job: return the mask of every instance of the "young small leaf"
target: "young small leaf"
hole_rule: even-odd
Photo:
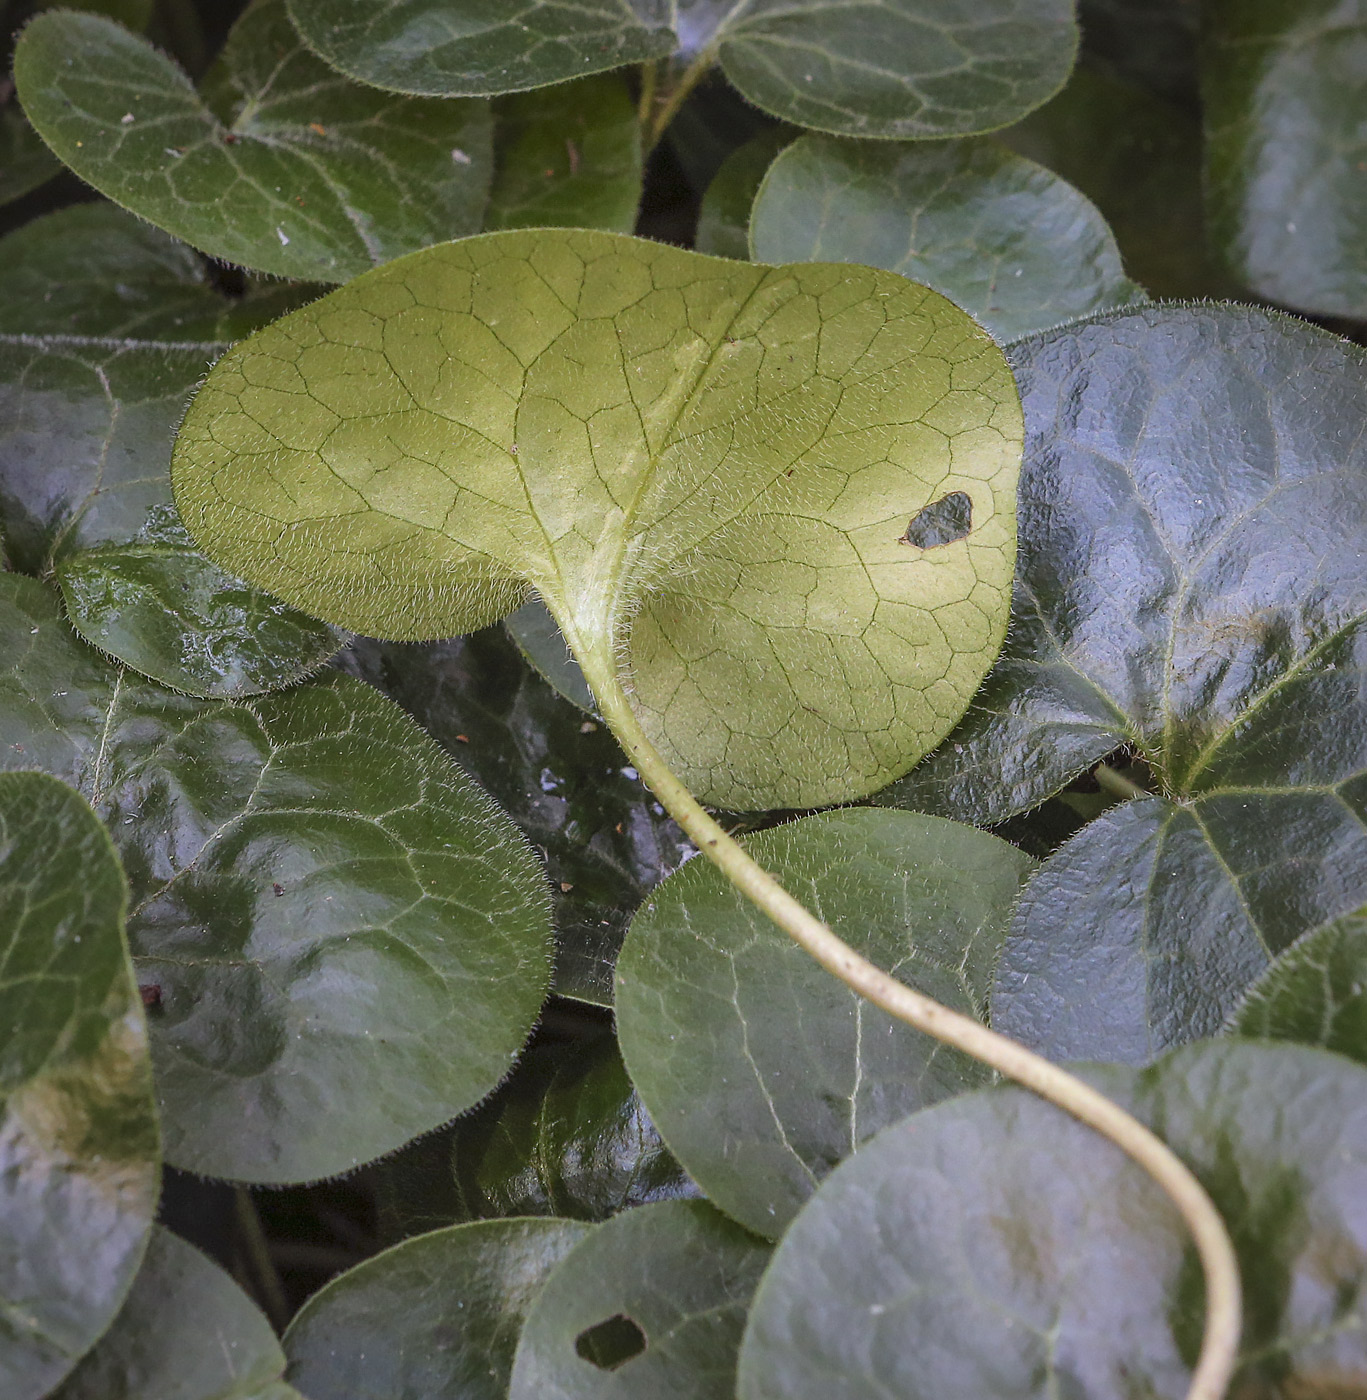
[[[312,1400],[506,1400],[515,1347],[526,1316],[548,1276],[592,1227],[573,1221],[550,1218],[486,1221],[439,1230],[407,1240],[338,1277],[311,1298],[291,1324],[284,1338],[291,1380]]]
[[[496,169],[485,226],[487,230],[545,226],[576,226],[630,233],[635,225],[642,188],[641,126],[624,82],[619,76],[605,74],[525,95],[516,93],[495,104]]]
[[[416,639],[473,630],[514,609],[532,585],[555,617],[591,682],[627,669],[639,720],[684,782],[709,802],[741,808],[818,804],[857,797],[910,766],[957,718],[1000,645],[1009,597],[1020,423],[1014,386],[1002,354],[966,315],[932,292],[879,270],[812,264],[766,269],[602,233],[553,231],[497,233],[429,249],[372,272],[229,351],[196,397],[178,439],[172,481],[185,523],[214,560],[316,615],[373,635]],[[964,541],[929,551],[904,543],[907,521],[929,502],[955,490],[970,495],[975,527]]]
[[[1147,300],[1145,292],[1125,275],[1113,236],[1098,211],[1076,188],[992,140],[907,143],[858,143],[808,135],[788,147],[769,168],[754,204],[750,225],[751,248],[760,262],[788,262],[804,258],[872,264],[933,287],[969,312],[1001,341],[1009,341],[1070,319]]]
[[[1184,1234],[1167,1199],[1111,1145],[1033,1096],[1006,1087],[929,1108],[884,1131],[830,1177],[784,1237],[755,1297],[740,1361],[740,1400],[826,1400],[837,1376],[843,1400],[977,1400],[984,1396],[1182,1396],[1200,1335],[1201,1293]],[[1178,1051],[1144,1074],[1120,1070],[1091,1073],[1098,1087],[1156,1128],[1196,1173],[1225,1217],[1238,1247],[1244,1282],[1243,1364],[1230,1395],[1357,1396],[1367,1385],[1367,1258],[1360,1213],[1367,1182],[1367,1069],[1322,1051],[1219,1041]]]
[[[304,1400],[282,1380],[286,1358],[267,1318],[226,1272],[164,1227],[153,1229],[143,1265],[119,1314],[108,1331],[49,1400],[231,1400]]]
[[[472,0],[398,0],[378,9],[367,0],[290,0],[290,15],[311,46],[335,67],[371,84],[399,91],[435,95],[492,94],[530,89],[635,62],[672,57],[679,66],[717,61],[730,81],[755,105],[789,122],[843,134],[906,138],[965,134],[1004,126],[1060,88],[1073,61],[1078,32],[1070,0],[983,0],[968,9],[952,0],[883,0],[851,7],[836,0],[766,0],[662,6],[650,0],[590,0],[572,5],[525,3],[491,9]]]
[[[0,753],[4,767],[41,766],[88,793],[124,857],[134,895],[128,933],[141,978],[161,988],[152,1042],[169,1162],[204,1174],[266,1183],[316,1178],[353,1168],[452,1118],[485,1096],[505,1075],[539,1011],[548,978],[549,900],[537,862],[515,828],[413,724],[373,689],[337,674],[274,695],[237,704],[178,696],[110,664],[70,633],[49,591],[33,580],[0,574],[0,726],[10,742]]]
[[[48,1393],[108,1326],[133,1281],[156,1210],[160,1154],[146,1025],[123,933],[128,887],[107,833],[85,802],[62,783],[36,771],[0,773],[0,1252],[0,1392],[10,1400],[37,1400]]]
[[[1367,220],[1367,184],[1362,175],[1367,156],[1367,134],[1362,121],[1362,92],[1367,73],[1367,14],[1360,5],[1333,0],[1218,0],[1207,8],[1201,82],[1204,101],[1207,204],[1213,239],[1236,275],[1262,297],[1324,316],[1367,317],[1367,250],[1361,233]]]
[[[1230,1021],[1235,1035],[1320,1046],[1367,1064],[1367,909],[1331,921],[1303,936],[1282,953],[1252,986]]]
[[[635,918],[617,967],[617,1019],[625,1062],[660,1132],[713,1202],[760,1235],[777,1236],[831,1168],[875,1132],[914,1109],[987,1082],[988,1070],[879,1011],[833,979],[709,865],[695,860],[667,880]],[[864,809],[809,817],[747,838],[748,852],[872,961],[957,1010],[981,1017],[1012,904],[1032,861],[996,837],[938,819]]]
[[[702,1201],[676,1201],[642,1206],[597,1227],[565,1256],[535,1300],[518,1344],[508,1400],[626,1400],[647,1396],[668,1400],[729,1400],[733,1396],[735,1358],[751,1294],[769,1257],[769,1248]]]
[[[215,257],[278,275],[336,283],[403,252],[480,227],[491,174],[491,120],[483,102],[420,102],[358,88],[337,75],[306,49],[289,23],[283,0],[256,0],[235,25],[223,54],[197,93],[181,70],[146,41],[103,17],[58,11],[37,16],[25,29],[15,50],[15,78],[24,109],[42,136],[67,165],[111,199]]]

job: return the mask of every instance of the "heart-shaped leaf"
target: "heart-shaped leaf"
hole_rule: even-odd
[[[128,888],[107,832],[83,800],[64,785],[39,772],[0,773],[0,1243],[0,1391],[10,1400],[35,1400],[47,1394],[109,1325],[134,1279],[156,1211],[160,1155],[146,1026],[123,933]]]
[[[1058,1396],[1182,1396],[1200,1338],[1203,1298],[1188,1239],[1166,1197],[1111,1144],[1037,1098],[1013,1087],[972,1095],[926,1110],[883,1132],[831,1176],[786,1234],[755,1297],[740,1363],[740,1400],[828,1400],[836,1376],[842,1400],[979,1400],[986,1395],[1048,1400]],[[1240,1256],[1244,1288],[1243,1366],[1229,1394],[1351,1398],[1367,1389],[1367,1244],[1361,1212],[1367,1185],[1367,1069],[1322,1051],[1222,1042],[1181,1050],[1143,1074],[1120,1070],[1091,1075],[1101,1089],[1158,1130],[1198,1176],[1227,1221]]]
[[[1234,286],[1214,265],[1207,243],[1202,202],[1200,125],[1193,113],[1099,67],[1085,64],[1075,69],[1065,89],[1049,102],[997,136],[1004,144],[1056,172],[1093,201],[1111,228],[1128,272],[1155,297],[1180,298],[1233,294]]]
[[[754,257],[766,263],[816,259],[882,266],[939,291],[972,314],[1000,340],[1008,341],[1070,319],[1147,300],[1145,292],[1125,276],[1116,244],[1100,213],[1079,191],[1046,170],[991,140],[899,144],[859,143],[809,135],[790,145],[769,168],[753,207],[749,231]]]
[[[138,341],[112,337],[0,335],[0,519],[12,560],[20,569],[56,573],[71,622],[86,639],[141,671],[183,692],[208,696],[253,694],[290,683],[322,664],[340,644],[331,628],[222,572],[195,549],[171,507],[168,461],[173,430],[190,390],[222,343]]]
[[[467,637],[423,647],[358,641],[338,660],[400,704],[497,800],[544,858],[553,886],[558,947],[553,988],[558,994],[603,1007],[612,1006],[612,970],[630,917],[647,893],[695,849],[641,781],[608,729],[556,695],[525,663],[501,626]]]
[[[489,94],[529,89],[628,64],[673,56],[678,65],[715,62],[753,104],[795,124],[846,134],[892,137],[960,135],[1005,125],[1058,91],[1072,65],[1078,32],[1070,0],[983,0],[968,9],[952,0],[866,0],[853,6],[838,0],[748,0],[661,6],[653,0],[589,0],[569,6],[531,1],[492,8],[473,0],[397,0],[378,9],[366,0],[290,0],[290,15],[311,46],[339,70],[382,88],[421,94]]]
[[[30,221],[0,241],[0,333],[19,335],[71,335],[145,340],[228,342],[246,335],[320,294],[325,289],[311,284],[274,282],[248,276],[241,295],[229,297],[211,285],[207,263],[195,250],[112,204],[98,203],[73,205]]]
[[[904,770],[957,719],[1000,644],[1009,590],[1019,423],[1015,389],[1002,354],[970,319],[936,294],[883,271],[814,264],[775,269],[717,260],[659,244],[598,233],[550,230],[491,234],[426,250],[372,272],[239,345],[218,363],[192,405],[178,439],[172,480],[185,523],[214,560],[316,615],[373,635],[414,638],[470,631],[511,611],[533,586],[555,617],[592,686],[614,686],[624,665],[639,720],[683,781],[708,802],[740,808],[812,805],[855,797]],[[943,542],[917,543],[907,525],[947,501],[963,503],[964,527]]]
[[[158,1226],[151,1235],[143,1265],[121,1311],[109,1330],[50,1400],[243,1400],[303,1400],[283,1379],[286,1358],[268,1320],[226,1272],[168,1230]]]
[[[990,822],[1027,808],[1121,745],[1142,755],[1162,795],[1109,810],[1052,858],[1031,882],[1005,946],[992,1003],[993,1024],[1056,1057],[1143,1060],[1170,1043],[1217,1032],[1247,984],[1300,933],[1367,901],[1367,717],[1361,687],[1367,619],[1367,446],[1359,432],[1367,407],[1363,351],[1311,326],[1271,313],[1238,307],[1167,307],[1114,316],[1024,342],[1014,353],[1030,430],[1021,498],[1021,551],[1014,627],[1001,660],[969,715],[947,744],[884,798]]]
[[[836,981],[741,895],[716,868],[696,860],[669,878],[635,917],[617,969],[617,1022],[627,1068],[666,1141],[714,1203],[760,1235],[777,1236],[831,1168],[870,1135],[914,1109],[988,1081],[988,1070],[876,1009]],[[981,1017],[1010,910],[1032,861],[1006,842],[968,827],[934,818],[864,809],[814,816],[746,838],[750,855],[875,963],[958,1011]]]
[[[1333,0],[1218,0],[1207,7],[1201,78],[1205,121],[1206,186],[1212,235],[1236,275],[1263,297],[1325,316],[1367,317],[1367,247],[1361,234],[1367,219],[1367,183],[1361,178],[1367,151],[1360,96],[1367,77],[1367,15],[1359,5]]]
[[[15,78],[25,111],[46,142],[75,172],[110,198],[216,258],[288,277],[337,282],[406,251],[479,228],[491,175],[491,122],[487,103],[414,101],[356,87],[337,75],[306,49],[288,21],[283,0],[255,0],[232,31],[222,56],[197,93],[181,70],[147,42],[103,17],[60,11],[40,15],[25,28],[15,52]]]
[[[750,258],[749,226],[753,206],[763,179],[774,159],[799,134],[789,126],[775,126],[758,134],[733,151],[723,162],[708,186],[701,202],[694,246],[700,252],[742,260]]]
[[[439,1230],[406,1241],[341,1275],[312,1297],[290,1325],[285,1337],[290,1379],[312,1400],[506,1400],[515,1347],[524,1321],[546,1278],[592,1227],[554,1218],[486,1221]]]
[[[597,1227],[571,1250],[549,1278],[532,1307],[519,1341],[508,1396],[513,1400],[629,1400],[645,1396],[669,1400],[732,1400],[735,1360],[750,1297],[769,1257],[769,1248],[702,1201],[675,1201],[640,1207]]]
[[[413,724],[373,689],[336,674],[272,696],[237,704],[180,697],[108,663],[69,632],[49,591],[33,580],[0,575],[1,707],[5,766],[41,766],[87,792],[120,848],[134,893],[128,933],[141,977],[160,988],[152,1045],[170,1162],[204,1174],[265,1182],[316,1178],[352,1168],[455,1116],[486,1095],[506,1073],[542,1004],[548,973],[548,900],[536,861],[515,828]]]
[[[1235,1034],[1254,1038],[1291,1041],[1322,1047],[1367,1063],[1367,909],[1337,918],[1303,936],[1282,953],[1252,986],[1230,1022]]]
[[[495,104],[496,171],[484,227],[492,229],[545,226],[576,226],[630,233],[635,224],[642,185],[641,135],[637,115],[621,77],[603,74],[528,95],[512,95]]]

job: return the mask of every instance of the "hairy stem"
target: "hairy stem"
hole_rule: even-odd
[[[1093,776],[1102,790],[1122,799],[1127,800],[1152,796],[1153,794],[1115,769],[1104,763],[1100,763],[1093,769]]]
[[[826,969],[860,995],[915,1028],[970,1055],[1061,1108],[1112,1141],[1156,1181],[1173,1202],[1193,1236],[1204,1271],[1206,1298],[1206,1332],[1186,1400],[1223,1400],[1236,1363],[1242,1325],[1241,1287],[1237,1259],[1223,1220],[1195,1176],[1157,1135],[1089,1085],[1018,1043],[912,989],[855,952],[790,894],[718,825],[672,771],[643,731],[610,661],[597,665],[581,650],[578,654],[603,716],[626,749],[641,776],[694,843],[725,874],[728,880]]]
[[[659,60],[653,60],[642,64],[640,94],[638,104],[638,122],[644,143],[647,138],[652,126],[656,97]]]

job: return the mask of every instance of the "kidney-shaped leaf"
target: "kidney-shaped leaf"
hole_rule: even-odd
[[[924,1111],[885,1131],[833,1174],[790,1228],[756,1294],[741,1356],[738,1395],[744,1400],[826,1400],[838,1375],[842,1400],[972,1400],[984,1397],[1182,1396],[1201,1333],[1204,1305],[1190,1242],[1168,1200],[1117,1148],[1044,1102],[1013,1088],[973,1095]],[[1367,1388],[1367,1217],[1367,1069],[1324,1051],[1223,1042],[1181,1050],[1143,1074],[1116,1070],[1095,1077],[1100,1087],[1158,1130],[1199,1176],[1227,1221],[1240,1255],[1245,1298],[1244,1362],[1230,1395],[1358,1396]]]
[[[1367,10],[1353,0],[1217,0],[1206,8],[1202,74],[1206,139],[1206,185],[1213,238],[1238,276],[1263,297],[1322,315],[1367,317],[1367,187],[1362,175],[1367,157],[1367,135],[1362,118],[1362,92],[1367,79]]]
[[[164,1227],[156,1227],[151,1236],[143,1264],[123,1307],[110,1329],[50,1400],[303,1400],[283,1379],[286,1358],[267,1318],[225,1271]]]
[[[837,982],[760,913],[711,864],[695,860],[665,881],[634,919],[617,968],[617,1021],[627,1068],[667,1143],[715,1203],[758,1234],[777,1236],[826,1174],[866,1138],[914,1109],[987,1082],[982,1066],[884,1014]],[[957,1011],[983,1016],[994,963],[1030,857],[991,835],[940,819],[866,809],[814,816],[746,838],[747,850],[791,891],[847,935],[866,957]]]
[[[1032,881],[1005,946],[992,1006],[993,1023],[1059,1057],[1144,1059],[1167,1044],[1217,1032],[1245,986],[1298,934],[1367,900],[1367,710],[1361,676],[1367,661],[1367,444],[1360,433],[1367,406],[1363,350],[1301,322],[1245,307],[1165,307],[1109,317],[1027,341],[1014,350],[1030,433],[1021,496],[1021,553],[1014,625],[1001,661],[960,729],[886,798],[989,821],[1029,807],[1122,744],[1144,756],[1163,795],[1110,810],[1055,855]]]
[[[491,119],[483,102],[426,102],[394,97],[348,83],[307,50],[290,24],[282,0],[256,0],[234,27],[222,57],[197,92],[179,67],[144,40],[103,17],[60,11],[40,15],[24,30],[15,52],[15,78],[26,113],[48,144],[75,172],[113,200],[217,258],[285,276],[339,282],[403,252],[480,227],[491,174]]]
[[[920,143],[859,143],[809,135],[792,144],[769,168],[751,212],[750,237],[755,258],[769,263],[813,259],[869,264],[889,269],[934,288],[974,315],[999,340],[1007,341],[1090,313],[1148,300],[1143,290],[1125,276],[1116,242],[1099,212],[1080,192],[1049,171],[991,140]]]
[[[87,792],[120,848],[134,893],[128,933],[141,978],[159,988],[152,1043],[170,1162],[205,1174],[266,1182],[315,1178],[346,1170],[450,1119],[484,1096],[506,1073],[541,1005],[548,976],[548,897],[534,857],[514,827],[421,731],[373,689],[338,674],[268,697],[237,704],[180,697],[107,663],[69,632],[49,592],[32,580],[0,575],[3,764],[44,767]]]
[[[137,1271],[156,1209],[160,1156],[146,1024],[124,937],[127,886],[108,835],[86,803],[65,785],[39,772],[0,773],[0,1392],[12,1400],[37,1400],[65,1375],[114,1318]]]
[[[1317,1045],[1367,1063],[1367,908],[1333,920],[1304,935],[1278,957],[1250,989],[1230,1022],[1236,1035]]]
[[[491,234],[426,250],[372,272],[236,347],[217,365],[192,405],[178,440],[172,480],[184,521],[213,559],[314,614],[374,635],[415,638],[473,630],[513,610],[531,584],[552,611],[592,685],[610,684],[623,664],[645,729],[700,797],[735,808],[817,804],[858,796],[904,770],[955,721],[1001,643],[1013,553],[1019,404],[1003,355],[970,319],[936,294],[883,271],[816,264],[769,268],[724,261],[642,240],[558,230]],[[949,507],[954,529],[921,529]]]
[[[970,8],[949,0],[752,0],[662,6],[655,0],[590,0],[572,5],[529,0],[492,8],[476,0],[403,0],[378,8],[369,0],[290,0],[290,15],[311,46],[334,66],[368,83],[404,92],[452,95],[499,93],[532,88],[631,63],[673,55],[680,64],[719,61],[728,78],[758,107],[799,125],[853,135],[919,137],[964,134],[1006,125],[1060,88],[1073,61],[1078,33],[1070,0],[980,0]]]
[[[506,1400],[514,1353],[525,1318],[548,1276],[592,1227],[577,1222],[550,1218],[486,1221],[452,1227],[409,1239],[341,1275],[312,1297],[290,1325],[285,1337],[290,1380],[312,1400]]]
[[[146,674],[187,693],[213,696],[255,693],[290,683],[323,663],[339,646],[329,627],[226,574],[194,547],[171,507],[168,462],[173,431],[193,384],[224,343],[131,340],[113,336],[0,336],[0,522],[13,563],[31,572],[55,571],[71,622],[86,639]]]
[[[728,1400],[734,1395],[735,1361],[749,1300],[769,1257],[769,1248],[703,1201],[674,1201],[639,1207],[599,1226],[570,1251],[548,1279],[529,1314],[518,1344],[508,1400]]]

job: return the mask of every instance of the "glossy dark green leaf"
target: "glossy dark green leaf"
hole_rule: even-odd
[[[988,1070],[874,1008],[838,982],[759,912],[711,864],[696,860],[668,879],[635,917],[617,968],[616,1018],[627,1068],[662,1136],[713,1202],[758,1234],[776,1237],[830,1170],[870,1135],[916,1108],[988,1081]],[[981,1017],[1013,902],[1032,862],[1013,846],[970,827],[908,813],[858,809],[813,816],[746,838],[756,860],[872,961],[956,1010]]]
[[[224,1270],[167,1229],[158,1226],[151,1235],[144,1262],[122,1309],[110,1329],[50,1400],[303,1400],[283,1379],[286,1358],[267,1318]]]
[[[1367,1063],[1367,910],[1357,910],[1305,934],[1280,955],[1250,989],[1231,1020],[1231,1028],[1236,1035],[1319,1046]]]
[[[1004,144],[1056,172],[1092,200],[1109,224],[1129,273],[1155,297],[1180,298],[1230,295],[1236,288],[1216,267],[1207,247],[1201,189],[1201,133],[1198,119],[1182,107],[1094,66],[1080,65],[1058,96],[998,136]]]
[[[284,0],[256,0],[235,26],[223,55],[197,93],[181,70],[144,40],[103,17],[57,11],[39,16],[24,30],[15,52],[15,76],[24,110],[61,160],[111,199],[217,258],[288,277],[337,282],[402,253],[479,228],[491,175],[491,118],[483,102],[416,102],[360,88],[336,75],[302,45],[285,15]]]
[[[504,625],[525,658],[556,692],[587,713],[596,715],[596,703],[591,690],[552,616],[540,600],[534,597],[504,619]]]
[[[205,260],[189,247],[119,207],[104,202],[73,205],[30,221],[0,241],[0,333],[19,335],[74,335],[123,339],[228,342],[248,334],[320,294],[324,287],[247,277],[242,295],[228,296],[213,287]]]
[[[147,1030],[124,935],[128,888],[106,831],[80,796],[41,772],[0,773],[0,1392],[9,1400],[37,1400],[65,1375],[114,1318],[138,1268],[156,1209],[160,1156]],[[14,727],[0,724],[8,749]]]
[[[1183,1396],[1204,1320],[1199,1276],[1189,1238],[1159,1188],[1107,1141],[1024,1091],[1012,1088],[964,1097],[914,1115],[881,1134],[830,1178],[785,1236],[756,1295],[740,1362],[740,1400],[828,1400],[836,1381],[843,1400],[981,1400],[985,1398]],[[1102,1089],[1157,1129],[1196,1172],[1227,1221],[1240,1257],[1244,1289],[1243,1364],[1230,1396],[1355,1397],[1367,1391],[1367,1223],[1367,1069],[1318,1050],[1222,1042],[1181,1050],[1143,1074],[1118,1070],[1092,1076]]]
[[[999,340],[1009,341],[1067,320],[1148,300],[1143,290],[1126,277],[1114,239],[1099,212],[1080,192],[1048,171],[991,140],[905,143],[858,143],[808,135],[787,148],[772,164],[755,200],[750,223],[751,248],[757,261],[781,263],[802,260],[860,263],[884,267],[937,290],[968,311]]]
[[[210,359],[225,346],[216,342],[168,342],[62,335],[0,337],[0,520],[14,564],[33,573],[55,568],[73,626],[88,640],[141,672],[187,693],[209,696],[248,695],[287,684],[321,665],[340,643],[331,628],[222,572],[194,547],[171,507],[168,462],[173,431],[188,393]]]
[[[621,76],[603,74],[528,94],[513,94],[495,104],[496,170],[484,227],[488,229],[546,226],[580,226],[629,233],[634,229],[642,184],[641,136],[635,108]]]
[[[694,246],[700,252],[742,260],[750,258],[749,228],[752,209],[763,178],[774,159],[799,133],[785,125],[763,130],[732,152],[723,162],[708,186],[701,203]]]
[[[994,1024],[1061,1058],[1143,1059],[1170,1043],[1216,1032],[1249,982],[1300,933],[1367,901],[1367,717],[1360,680],[1367,649],[1367,447],[1360,434],[1367,403],[1364,351],[1299,321],[1243,307],[1166,307],[1103,319],[1023,343],[1014,354],[1028,419],[1015,622],[1003,656],[964,723],[940,750],[883,798],[991,822],[1027,808],[1125,744],[1144,758],[1162,795],[1110,810],[1058,852],[1031,882],[1005,945],[991,1008]]]
[[[798,125],[847,134],[916,137],[964,134],[1004,125],[1050,96],[1065,81],[1077,43],[1077,28],[1069,0],[984,0],[968,9],[952,0],[864,0],[853,6],[834,0],[714,0],[667,6],[652,0],[523,1],[494,6],[479,0],[398,0],[377,10],[368,0],[290,0],[290,15],[311,46],[336,68],[382,88],[418,94],[488,94],[531,89],[631,63],[674,55],[679,65],[715,60],[744,96],[761,108]]]
[[[468,632],[507,615],[534,590],[556,618],[599,698],[622,687],[651,742],[703,801],[750,810],[848,801],[904,772],[957,721],[1000,646],[1009,607],[1020,408],[1004,354],[966,314],[935,293],[882,270],[807,263],[768,269],[593,230],[497,232],[430,248],[380,267],[234,347],[214,368],[194,399],[177,439],[172,482],[185,525],[216,562],[321,618],[374,636],[418,640]],[[916,548],[906,534],[909,517],[950,494],[971,498],[972,530],[941,548]]]
[[[359,641],[341,660],[346,667],[383,690],[435,737],[516,821],[545,860],[556,897],[554,916],[559,944],[553,988],[560,994],[606,1007],[612,1004],[612,970],[629,918],[646,894],[694,849],[641,782],[608,729],[560,697],[528,667],[500,625],[465,638],[420,647]]]
[[[312,1297],[290,1325],[285,1337],[290,1379],[311,1400],[506,1400],[516,1343],[526,1317],[546,1279],[591,1227],[572,1221],[551,1218],[488,1221],[456,1226],[409,1239],[341,1275]]]
[[[1367,318],[1367,179],[1367,128],[1363,95],[1367,87],[1367,9],[1352,0],[1217,0],[1208,5],[1202,71],[1206,134],[1206,185],[1212,237],[1235,274],[1262,297],[1321,315]]]
[[[61,560],[55,568],[69,622],[83,638],[149,677],[188,694],[213,698],[258,694],[289,685],[322,666],[339,648],[342,640],[332,628],[227,575],[198,551],[169,505],[151,514],[135,541],[83,550]]]
[[[675,1201],[640,1207],[601,1225],[575,1246],[552,1274],[531,1309],[517,1349],[508,1399],[512,1400],[722,1400],[733,1397],[735,1357],[750,1297],[768,1258],[770,1249],[703,1201]]]
[[[548,902],[539,866],[513,826],[420,731],[372,689],[338,674],[257,700],[235,703],[180,697],[108,663],[69,632],[49,591],[30,579],[1,576],[0,729],[10,742],[0,753],[7,766],[42,766],[88,792],[120,849],[134,895],[128,933],[141,979],[161,987],[153,1024],[153,1052],[170,1162],[204,1174],[265,1182],[321,1177],[352,1168],[451,1118],[482,1098],[506,1074],[540,1007],[548,975]]]

